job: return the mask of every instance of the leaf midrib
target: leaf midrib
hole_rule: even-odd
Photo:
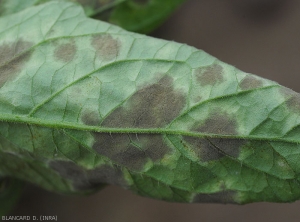
[[[253,140],[279,142],[283,142],[299,144],[298,140],[291,139],[279,137],[266,137],[250,135],[225,135],[215,134],[209,133],[195,132],[165,128],[150,128],[146,129],[134,128],[112,128],[97,126],[93,126],[85,125],[77,123],[48,120],[18,115],[8,114],[0,114],[0,122],[17,123],[24,124],[35,125],[48,128],[63,129],[70,129],[82,131],[105,133],[129,134],[133,133],[140,134],[159,134],[178,135],[194,137],[201,138],[213,138],[236,139]]]

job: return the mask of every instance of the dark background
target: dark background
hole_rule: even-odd
[[[223,61],[235,66],[240,69],[278,82],[296,91],[300,91],[299,77],[300,63],[300,1],[294,0],[189,0],[162,26],[152,34],[153,36],[183,43],[202,49]],[[242,221],[247,222],[254,221],[258,222],[263,221],[282,222],[280,221],[298,222],[300,218],[300,202],[289,204],[259,203],[249,204],[244,206],[209,204],[183,204],[171,203],[140,197],[120,188],[111,186],[94,195],[86,197],[67,197],[47,192],[29,185],[19,204],[12,215],[58,215],[58,221],[69,222],[85,221],[90,222],[166,222],[170,221],[175,222],[183,221],[188,222]]]

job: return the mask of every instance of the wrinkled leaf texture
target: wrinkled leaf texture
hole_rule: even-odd
[[[157,0],[59,0],[62,2],[73,2],[78,3],[83,6],[87,16],[110,22],[127,30],[142,33],[149,33],[160,25],[178,6],[182,4],[185,0],[163,0],[165,1]],[[26,8],[48,2],[55,1],[53,0],[0,0],[0,15],[7,15],[18,12]]]
[[[87,18],[80,6],[70,3],[52,1],[0,19],[0,176],[16,178],[30,182],[49,190],[66,194],[94,192],[106,184],[118,185],[142,195],[164,200],[182,202],[236,203],[241,204],[258,201],[290,202],[300,198],[299,174],[300,170],[299,123],[300,98],[298,94],[274,82],[241,71],[220,61],[204,52],[189,46],[132,33],[106,23]]]

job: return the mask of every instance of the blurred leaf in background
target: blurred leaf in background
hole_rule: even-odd
[[[8,178],[2,178],[4,179],[0,179],[0,220],[3,215],[7,215],[13,208],[15,206],[19,199],[23,190],[23,186],[24,182],[21,181],[16,179]]]
[[[87,16],[102,20],[119,26],[129,31],[144,33],[149,33],[159,26],[162,22],[168,18],[172,12],[182,4],[186,0],[163,0],[165,1],[157,0],[57,0],[62,1],[76,2],[82,5],[85,10]],[[55,0],[2,0],[0,3],[0,12],[2,16],[8,15],[22,10],[28,7],[41,4],[50,1],[57,1]]]

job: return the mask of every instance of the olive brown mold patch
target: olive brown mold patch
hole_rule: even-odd
[[[284,97],[286,106],[293,111],[298,113],[300,109],[300,95],[292,90],[288,88],[284,87],[281,87],[279,91],[283,97]]]
[[[213,111],[211,115],[206,119],[204,123],[197,127],[195,127],[195,131],[201,132],[204,133],[216,134],[229,135],[235,135],[237,134],[238,124],[236,120],[232,117],[226,113],[218,112]]]
[[[213,65],[206,67],[199,67],[199,68],[195,70],[195,75],[197,80],[201,86],[205,86],[209,85],[213,86],[213,85],[221,83],[225,81],[223,70],[223,68],[222,66],[217,64],[213,64]]]
[[[243,139],[220,138],[198,138],[186,136],[182,138],[184,139],[183,143],[186,141],[188,144],[200,159],[201,161],[205,162],[217,160],[227,155],[235,158],[239,157],[240,151],[242,147],[247,141]]]
[[[89,170],[87,173],[88,180],[90,185],[97,187],[100,185],[98,184],[104,184],[119,185],[123,187],[128,187],[128,183],[126,181],[124,177],[124,175],[120,167],[116,166],[113,167],[108,165],[103,165],[93,170]]]
[[[67,63],[73,60],[75,56],[77,51],[77,48],[74,40],[70,42],[59,44],[57,44],[54,51],[54,56],[56,59],[65,63]]]
[[[92,126],[96,126],[100,125],[100,117],[99,113],[98,113],[95,111],[85,111],[82,115],[81,119],[84,124]]]
[[[240,88],[243,90],[248,90],[261,87],[263,86],[263,81],[251,75],[247,75],[246,77],[242,79],[242,80],[239,84]]]
[[[28,49],[33,46],[33,42],[25,41],[21,39],[18,40],[14,42],[5,42],[0,45],[0,87],[1,87],[8,81],[13,79],[22,69],[27,61],[31,58],[32,51]]]
[[[110,61],[114,59],[118,56],[121,46],[121,42],[118,40],[114,38],[109,34],[95,34],[97,35],[93,35],[91,40],[91,44],[96,51],[96,55],[102,60],[106,61]]]
[[[116,109],[109,115],[104,120],[101,125],[107,127],[115,127],[152,128],[164,127],[177,117],[185,106],[186,100],[185,96],[180,92],[173,89],[172,85],[173,79],[169,76],[165,76],[156,83],[145,87],[141,89],[136,92],[121,106]]]
[[[101,133],[93,133],[95,140],[93,147],[98,153],[109,158],[114,162],[134,171],[141,171],[145,165],[149,160],[154,161],[162,159],[166,154],[170,153],[171,149],[166,145],[163,139],[162,135],[150,134],[127,134],[117,133],[113,134]]]
[[[80,190],[80,191],[97,189],[98,188],[105,184],[119,185],[124,187],[128,186],[123,176],[122,170],[118,166],[114,167],[107,165],[103,165],[96,168],[92,170],[86,170],[83,168],[70,161],[56,160],[50,162],[49,165],[51,169],[57,172],[60,176],[69,180],[72,182],[72,185],[75,190]]]

